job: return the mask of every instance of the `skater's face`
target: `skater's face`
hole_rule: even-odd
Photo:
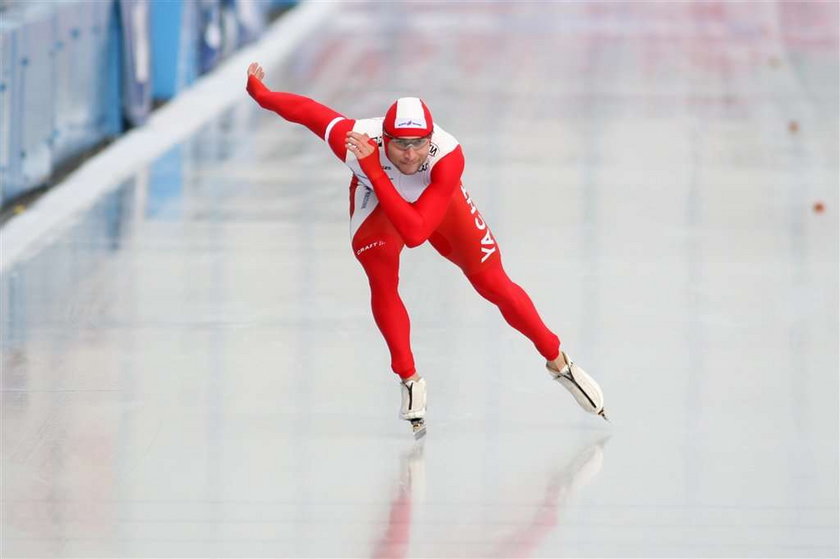
[[[402,174],[409,175],[416,173],[428,157],[431,144],[429,136],[418,137],[398,138],[389,137],[386,143],[386,155],[391,162],[397,167]]]

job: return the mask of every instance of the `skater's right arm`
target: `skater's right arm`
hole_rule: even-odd
[[[332,109],[309,98],[291,93],[271,91],[261,81],[264,76],[264,71],[258,63],[252,63],[248,68],[247,91],[261,107],[273,111],[286,120],[305,126],[329,144],[336,156],[344,162],[346,155],[345,137],[347,131],[352,129],[355,120],[347,118]],[[326,131],[332,122],[329,138],[325,138]]]

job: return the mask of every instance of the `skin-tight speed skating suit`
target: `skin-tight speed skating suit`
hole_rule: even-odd
[[[353,175],[350,185],[350,217],[353,251],[369,279],[373,316],[390,350],[392,370],[404,380],[416,373],[410,342],[410,320],[398,292],[400,254],[405,246],[414,247],[428,241],[443,256],[459,267],[479,294],[497,306],[508,323],[531,340],[544,359],[551,361],[559,356],[560,340],[544,324],[529,297],[522,288],[510,280],[503,269],[498,243],[461,182],[464,158],[460,145],[454,137],[435,123],[427,160],[415,174],[403,175],[386,156],[382,132],[383,118],[350,119],[311,99],[290,93],[269,91],[256,76],[249,75],[247,90],[261,107],[275,112],[286,120],[303,125],[327,142],[335,155],[351,169]],[[370,156],[360,161],[346,149],[346,134],[350,130],[369,135],[379,148]]]

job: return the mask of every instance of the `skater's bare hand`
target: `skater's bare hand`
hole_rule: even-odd
[[[265,74],[263,69],[260,64],[256,62],[252,62],[248,67],[247,74],[249,76],[254,75],[258,80],[262,81]]]
[[[367,134],[361,134],[350,130],[347,134],[346,145],[347,149],[357,157],[357,159],[362,159],[370,155],[377,149],[376,145]]]

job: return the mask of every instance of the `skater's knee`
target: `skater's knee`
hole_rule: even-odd
[[[394,296],[398,296],[398,287],[399,283],[397,274],[383,273],[376,274],[368,274],[368,281],[371,292],[373,296],[386,296],[390,297]]]
[[[501,268],[491,267],[473,274],[467,276],[469,281],[481,296],[493,302],[505,300],[510,298],[513,284]]]
[[[358,258],[363,268],[368,279],[369,284],[372,291],[395,291],[399,282],[399,262],[397,258],[391,258],[384,255],[369,254]]]

